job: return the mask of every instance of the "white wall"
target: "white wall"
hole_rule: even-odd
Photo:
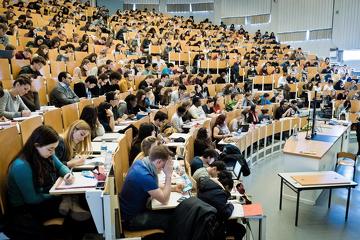
[[[271,0],[223,0],[221,3],[221,17],[234,17],[249,16],[254,15],[269,14],[270,12]]]
[[[332,28],[332,22],[333,0],[315,0],[311,1],[307,0],[279,0],[272,3],[273,8],[278,7],[278,19],[277,26],[278,32],[289,32],[305,30],[323,29]]]
[[[341,49],[360,49],[360,0],[335,0],[334,15],[333,38],[334,44]]]

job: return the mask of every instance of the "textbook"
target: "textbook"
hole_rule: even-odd
[[[262,206],[258,203],[254,203],[256,204],[241,205],[243,206],[244,216],[244,217],[257,216],[261,216],[263,215],[263,211]]]

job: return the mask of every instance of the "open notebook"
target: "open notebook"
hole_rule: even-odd
[[[74,172],[75,179],[74,183],[70,185],[66,185],[64,181],[62,179],[58,185],[55,189],[60,190],[66,189],[83,188],[95,188],[97,184],[97,180],[96,178],[92,178],[84,177],[81,172]]]
[[[94,142],[98,142],[105,141],[110,142],[118,140],[122,135],[123,134],[117,133],[106,133],[102,136],[99,136],[93,139]]]

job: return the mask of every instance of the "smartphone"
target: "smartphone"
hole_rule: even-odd
[[[180,198],[176,201],[180,203],[181,202],[185,200],[186,199],[188,198],[184,196]]]
[[[100,189],[103,190],[105,185],[105,182],[103,181],[98,181],[97,186],[96,184],[96,189]]]

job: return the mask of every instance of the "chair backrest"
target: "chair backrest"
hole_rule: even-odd
[[[61,109],[53,109],[55,110],[51,110],[44,113],[43,118],[44,125],[47,125],[53,127],[56,132],[60,134],[63,133],[64,130],[62,118],[62,113]]]
[[[30,65],[30,61],[28,60],[23,60],[11,59],[11,63],[12,73],[13,78],[15,79],[19,73],[22,67],[29,65]]]
[[[19,153],[22,147],[21,143],[21,139],[16,126],[14,126],[0,131],[0,153],[1,151],[0,158],[0,215],[5,214],[6,204],[7,180],[7,176],[8,168],[11,162]]]
[[[62,117],[64,129],[66,129],[70,124],[79,119],[78,103],[74,103],[72,104],[66,105],[62,107],[61,108],[62,113]]]
[[[79,111],[79,115],[81,115],[82,111],[85,106],[88,106],[93,104],[92,101],[92,99],[80,99],[80,101],[78,105]]]
[[[337,154],[337,159],[342,158],[348,158],[353,160],[356,161],[357,157],[356,155],[351,153],[345,152],[340,152],[338,153]]]
[[[93,100],[92,101],[95,107],[99,106],[100,104],[101,103],[105,101],[106,100],[105,96],[100,96],[96,98],[91,99]]]
[[[38,127],[42,125],[42,120],[41,116],[37,116],[25,120],[19,124],[20,126],[21,137],[23,145],[25,144],[28,139],[31,135],[34,130]]]
[[[8,59],[0,59],[0,81],[5,80],[11,80],[12,78],[11,72],[10,70],[9,63]]]

